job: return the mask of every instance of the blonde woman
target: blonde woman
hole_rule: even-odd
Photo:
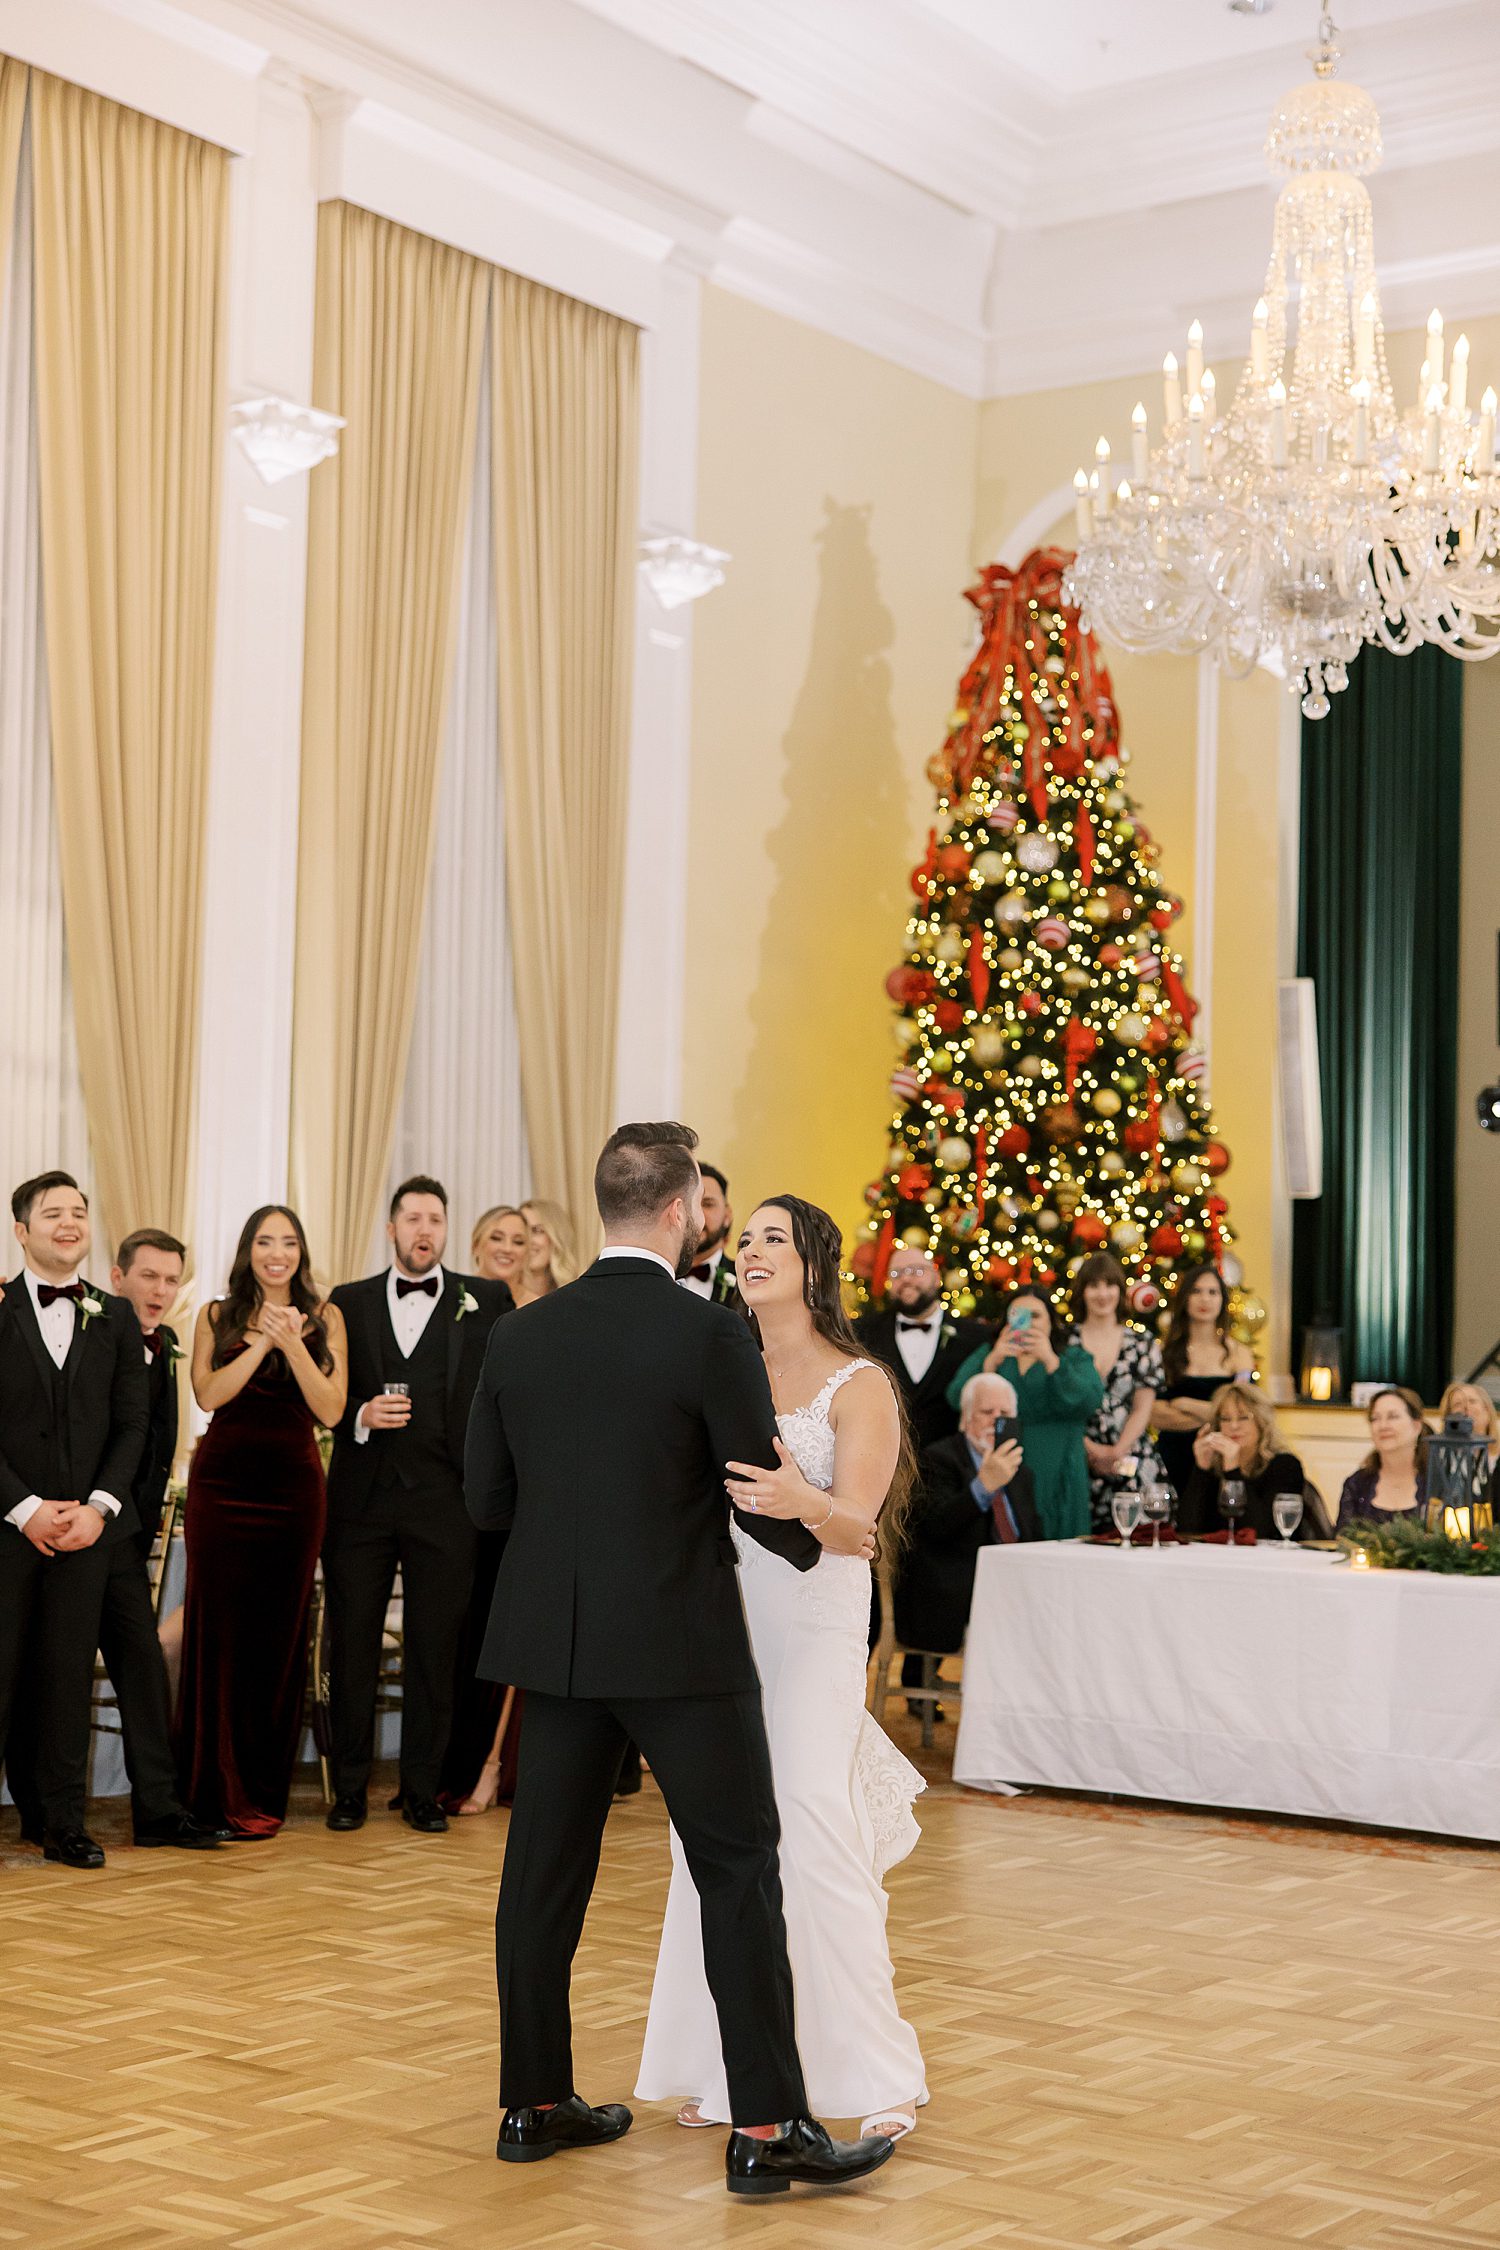
[[[1493,1464],[1500,1446],[1500,1415],[1490,1394],[1473,1382],[1452,1382],[1445,1390],[1437,1410],[1437,1427],[1440,1432],[1449,1415],[1461,1415],[1469,1418],[1475,1435],[1483,1435],[1488,1441],[1490,1458]]]
[[[1284,1449],[1270,1400],[1257,1389],[1234,1381],[1223,1383],[1209,1401],[1207,1418],[1193,1441],[1193,1466],[1178,1519],[1182,1531],[1203,1535],[1224,1530],[1217,1502],[1224,1477],[1239,1477],[1245,1486],[1246,1508],[1239,1525],[1252,1527],[1260,1539],[1277,1539],[1272,1503],[1277,1496],[1308,1497],[1310,1490],[1300,1458]],[[1319,1512],[1314,1505],[1305,1512],[1298,1537],[1322,1534]]]
[[[579,1270],[574,1247],[574,1229],[566,1213],[555,1203],[541,1199],[529,1199],[519,1208],[529,1230],[529,1245],[524,1265],[511,1280],[511,1288],[518,1308],[558,1289],[575,1278]]]
[[[475,1223],[471,1239],[471,1271],[485,1279],[502,1281],[513,1288],[525,1266],[530,1248],[530,1227],[519,1206],[495,1206],[483,1213]]]

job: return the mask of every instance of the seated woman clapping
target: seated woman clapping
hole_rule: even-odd
[[[1255,1530],[1258,1538],[1277,1538],[1272,1502],[1280,1495],[1304,1499],[1304,1516],[1296,1534],[1300,1538],[1320,1536],[1324,1528],[1318,1503],[1299,1458],[1283,1446],[1270,1400],[1260,1391],[1233,1381],[1220,1386],[1209,1402],[1208,1418],[1192,1443],[1194,1464],[1181,1505],[1179,1524],[1183,1531],[1204,1536],[1224,1529],[1218,1503],[1224,1478],[1237,1477],[1244,1483],[1246,1507],[1238,1522]]]
[[[1377,1392],[1367,1410],[1373,1449],[1343,1485],[1336,1527],[1339,1532],[1358,1522],[1415,1516],[1421,1507],[1429,1433],[1419,1395],[1411,1389],[1393,1386]]]

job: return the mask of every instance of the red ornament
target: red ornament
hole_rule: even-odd
[[[1071,1241],[1081,1249],[1090,1250],[1101,1247],[1107,1238],[1107,1228],[1103,1220],[1092,1212],[1080,1212],[1074,1220],[1071,1231]]]
[[[1149,917],[1152,926],[1160,932],[1168,929],[1174,917],[1174,909],[1169,905],[1164,904],[1153,909]]]
[[[1151,1020],[1141,1044],[1145,1052],[1150,1055],[1159,1055],[1171,1044],[1172,1034],[1165,1022],[1158,1017]]]
[[[1049,950],[1059,951],[1065,947],[1068,941],[1068,929],[1066,923],[1055,915],[1043,919],[1036,928],[1037,941]]]
[[[1130,893],[1121,885],[1109,885],[1104,891],[1103,895],[1111,920],[1117,922],[1129,921],[1133,911],[1133,903]]]
[[[1087,807],[1081,804],[1075,816],[1074,833],[1074,844],[1082,884],[1086,887],[1093,883],[1095,843],[1092,825]]]
[[[892,970],[885,979],[885,991],[892,1001],[904,1007],[911,1008],[926,1004],[936,990],[936,979],[931,973],[910,963],[902,963]]]
[[[1039,1120],[1045,1133],[1055,1142],[1062,1144],[1077,1140],[1083,1128],[1083,1120],[1077,1108],[1070,1102],[1049,1105],[1042,1109]]]
[[[1001,1258],[991,1258],[985,1270],[985,1279],[994,1286],[1003,1288],[1009,1287],[1015,1276],[1015,1267],[1011,1261]]]
[[[977,923],[971,933],[967,965],[968,980],[975,1005],[982,1013],[985,1007],[990,987],[990,970],[985,948],[984,929]]]
[[[1019,806],[1014,802],[1007,799],[998,802],[992,806],[987,816],[987,826],[998,834],[1005,835],[1015,830],[1019,817]]]
[[[1220,1142],[1213,1140],[1205,1144],[1201,1160],[1206,1170],[1213,1176],[1219,1176],[1228,1169],[1231,1161],[1230,1151]]]
[[[932,878],[936,863],[936,829],[929,829],[927,851],[923,861],[912,870],[910,881],[913,892],[920,900],[929,897],[932,884]]]
[[[876,1296],[883,1294],[888,1266],[894,1248],[896,1236],[894,1214],[888,1214],[877,1237],[870,1278],[872,1291]]]
[[[933,1012],[935,1026],[946,1035],[961,1029],[966,1011],[959,1002],[949,999],[937,1002]]]
[[[1142,1279],[1133,1283],[1128,1290],[1127,1299],[1130,1309],[1140,1313],[1150,1313],[1158,1309],[1162,1301],[1161,1291],[1153,1281]]]
[[[935,1104],[947,1115],[958,1115],[965,1107],[965,1095],[960,1088],[947,1084],[934,1094]]]
[[[1098,1033],[1095,1027],[1071,1015],[1062,1034],[1062,1043],[1065,1059],[1065,1094],[1071,1102],[1075,1089],[1079,1066],[1092,1055],[1098,1046]]]
[[[1176,1258],[1182,1251],[1182,1235],[1176,1227],[1164,1222],[1154,1230],[1148,1241],[1148,1250],[1152,1255],[1163,1258]]]
[[[1043,1289],[1051,1289],[1056,1279],[1055,1269],[1048,1266],[1043,1266],[1036,1269],[1035,1278],[1036,1283]]]
[[[1124,1147],[1135,1154],[1153,1150],[1157,1144],[1158,1130],[1156,1118],[1148,1112],[1132,1116],[1123,1127],[1120,1138]]]
[[[1043,1002],[1040,995],[1034,991],[1026,991],[1020,997],[1018,1003],[1019,1010],[1025,1016],[1033,1018],[1042,1012]]]
[[[907,1164],[897,1176],[896,1185],[898,1195],[904,1200],[915,1200],[925,1194],[932,1184],[932,1169],[924,1164]]]
[[[855,1246],[851,1255],[851,1269],[856,1278],[868,1280],[873,1273],[877,1254],[877,1245],[873,1240],[864,1239]]]
[[[1024,1156],[1030,1148],[1030,1135],[1025,1127],[1016,1122],[999,1134],[994,1144],[996,1152],[1002,1156],[1014,1159]]]
[[[1123,958],[1122,948],[1114,942],[1108,942],[1100,948],[1099,958],[1102,966],[1109,968],[1117,967]]]
[[[939,849],[936,856],[936,866],[939,874],[955,881],[968,875],[970,860],[969,848],[961,843],[947,843]]]
[[[889,1089],[892,1098],[904,1107],[916,1100],[919,1084],[915,1070],[902,1066],[892,1073]]]

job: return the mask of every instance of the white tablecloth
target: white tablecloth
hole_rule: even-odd
[[[1356,1571],[1321,1553],[1182,1548],[1150,1552],[1047,1542],[981,1550],[964,1664],[954,1779],[975,1787],[1023,1783],[1345,1820],[1500,1841],[1500,1582],[1405,1572]]]

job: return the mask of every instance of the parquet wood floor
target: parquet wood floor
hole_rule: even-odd
[[[98,1832],[119,1844],[102,1876],[48,1869],[0,1822],[0,2243],[84,2250],[431,2250],[496,2244],[535,2250],[717,2250],[721,2244],[947,2250],[982,2244],[1149,2249],[1492,2250],[1500,2239],[1500,1859],[1490,1850],[1367,1838],[1041,1798],[981,1799],[938,1782],[923,1803],[924,1843],[892,1879],[892,1931],[904,2004],[923,2037],[934,2095],[914,2140],[858,2195],[737,2204],[722,2193],[718,2134],[686,2134],[653,2109],[619,2147],[520,2170],[493,2161],[494,2011],[487,1947],[504,1816],[462,1823],[444,1840],[419,1837],[382,1812],[355,1837],[329,1836],[310,1796],[280,1840],[199,1859],[129,1850],[115,1809],[98,1808]],[[612,1814],[604,1869],[574,1993],[581,2086],[597,2100],[629,2094],[667,1877],[663,1811],[651,1785]]]

